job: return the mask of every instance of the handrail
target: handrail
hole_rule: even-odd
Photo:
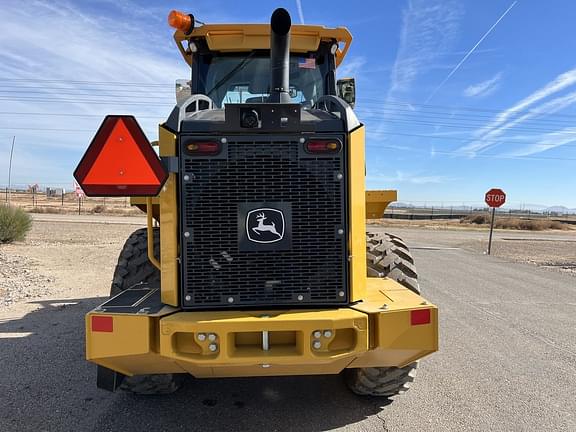
[[[153,222],[152,201],[152,197],[146,197],[146,203],[147,225],[147,247],[148,257],[151,263],[159,270],[161,270],[161,265],[159,260],[155,257],[154,252],[154,241]]]

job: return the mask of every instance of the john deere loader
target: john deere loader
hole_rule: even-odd
[[[178,82],[178,102],[159,129],[158,141],[151,145],[133,116],[107,116],[74,173],[88,196],[127,196],[147,214],[147,228],[135,231],[126,241],[115,270],[109,300],[86,315],[86,356],[98,365],[97,386],[107,390],[123,389],[138,393],[168,393],[177,389],[180,373],[199,378],[329,374],[342,374],[349,388],[356,394],[389,397],[405,391],[413,380],[418,360],[438,349],[437,308],[421,297],[414,262],[406,245],[399,237],[381,232],[366,232],[366,220],[381,218],[387,205],[396,199],[396,191],[365,191],[365,128],[353,111],[355,87],[353,79],[336,80],[336,70],[347,54],[352,38],[347,29],[293,24],[286,9],[276,9],[269,24],[235,24],[199,25],[192,15],[173,11],[168,18],[179,50],[192,71],[188,79]]]

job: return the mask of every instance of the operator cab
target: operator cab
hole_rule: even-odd
[[[216,107],[223,108],[226,103],[268,103],[270,94],[270,51],[261,50],[239,53],[223,53],[210,51],[204,42],[195,55],[192,70],[191,90],[193,94],[204,94],[212,99]],[[330,45],[326,43],[321,45],[319,51],[307,53],[291,53],[289,61],[289,94],[291,103],[301,104],[305,107],[312,107],[323,95],[336,95],[334,56],[330,54]]]
[[[271,69],[275,69],[271,61],[271,26],[262,24],[244,24],[226,25],[212,24],[195,27],[194,16],[173,12],[180,15],[172,16],[171,24],[177,29],[174,38],[182,55],[191,68],[191,79],[177,81],[176,88],[178,104],[182,103],[192,95],[204,95],[210,99],[209,106],[213,109],[223,109],[228,104],[245,104],[274,102],[271,92]],[[325,96],[339,96],[353,108],[355,96],[354,78],[336,79],[336,69],[342,62],[349,48],[352,37],[346,28],[327,28],[322,26],[292,25],[288,23],[289,36],[287,42],[289,47],[288,70],[288,88],[289,100],[283,99],[284,103],[300,104],[302,109],[309,109],[318,106],[318,102]],[[206,108],[206,104],[202,102],[202,108]]]

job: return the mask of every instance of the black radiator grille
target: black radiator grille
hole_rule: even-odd
[[[182,284],[183,304],[185,308],[214,308],[248,306],[313,305],[343,304],[348,301],[346,277],[346,239],[345,180],[339,174],[345,173],[344,150],[335,156],[312,158],[302,150],[303,145],[296,139],[289,140],[285,138],[263,141],[228,141],[220,158],[190,158],[183,150],[181,159],[182,259]],[[254,203],[283,203],[291,208],[291,222],[285,227],[291,233],[291,244],[287,250],[240,250],[239,241],[241,226],[240,208]]]

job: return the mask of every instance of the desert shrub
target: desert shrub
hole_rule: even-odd
[[[494,227],[500,229],[539,231],[550,229],[566,230],[569,229],[568,225],[558,221],[553,221],[545,219],[532,219],[520,218],[500,217],[496,216]],[[490,214],[475,214],[464,217],[459,221],[463,223],[483,225],[490,224]]]
[[[490,222],[490,216],[486,214],[473,214],[465,217],[460,220],[461,223],[478,224],[486,224]]]
[[[97,214],[106,212],[107,210],[106,206],[102,205],[96,205],[92,210],[93,213],[97,213]]]
[[[27,234],[31,228],[32,222],[30,215],[20,208],[0,205],[0,243],[9,243],[16,241],[24,240]]]
[[[35,207],[28,210],[29,213],[48,214],[59,214],[64,213],[62,209],[58,207]]]
[[[560,222],[561,221],[549,221],[550,225],[549,228],[551,229],[564,230],[568,230],[569,228],[568,224]]]

